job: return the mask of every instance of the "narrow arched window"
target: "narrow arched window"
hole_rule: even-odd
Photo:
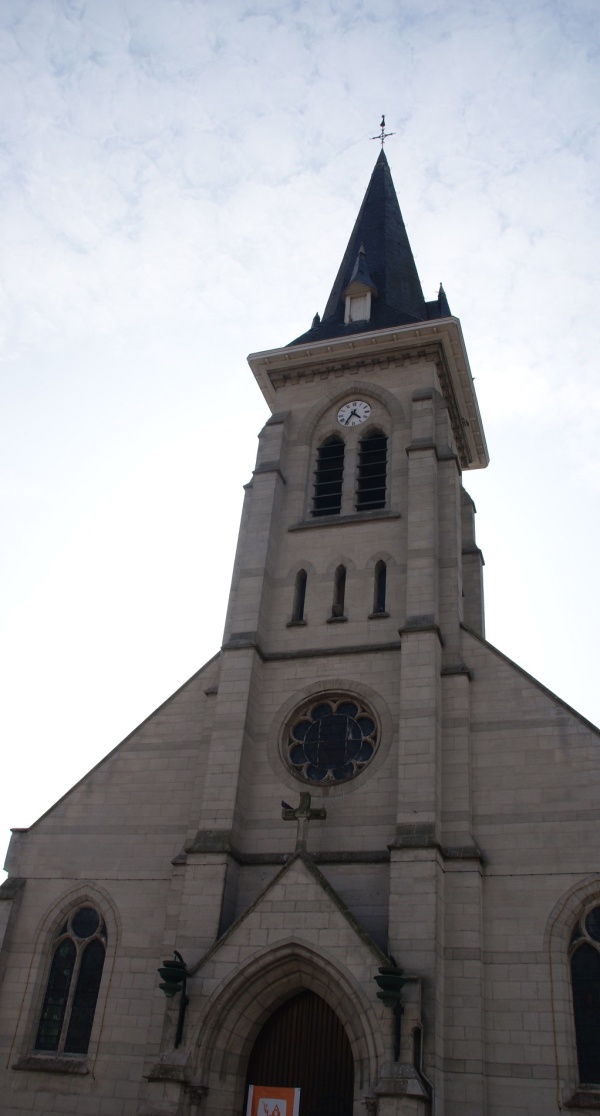
[[[596,906],[580,919],[571,937],[571,973],[575,1030],[580,1084],[600,1086],[600,906]]]
[[[342,487],[344,463],[344,441],[336,436],[332,436],[318,448],[315,476],[315,483],[312,514],[316,516],[339,514],[342,500]]]
[[[334,590],[332,608],[332,618],[342,617],[344,613],[346,578],[346,567],[340,564],[335,571],[334,580]]]
[[[373,614],[380,614],[386,612],[386,586],[387,574],[386,563],[381,560],[376,563],[375,570],[374,585]]]
[[[62,926],[53,944],[53,955],[35,1043],[35,1050],[75,1054],[86,1054],[88,1049],[104,962],[107,934],[105,925],[99,913],[92,906],[83,906],[76,909]]]
[[[358,475],[356,499],[356,510],[374,510],[385,507],[387,467],[387,437],[382,433],[373,431],[362,438],[359,444]]]
[[[292,621],[298,623],[304,621],[304,614],[307,579],[307,574],[305,570],[301,568],[296,574],[293,605]]]

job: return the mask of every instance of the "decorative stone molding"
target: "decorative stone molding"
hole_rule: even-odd
[[[483,862],[484,858],[481,851],[475,844],[463,846],[443,846],[436,837],[434,823],[405,823],[396,825],[396,835],[388,847],[390,851],[402,849],[433,848],[437,850],[445,860],[474,860]]]
[[[206,1085],[190,1082],[187,1087],[187,1092],[190,1098],[191,1102],[199,1107],[203,1099],[207,1096],[209,1089]]]
[[[266,1016],[277,1006],[301,988],[313,991],[332,1006],[345,1029],[353,1052],[356,1084],[377,1080],[377,1065],[382,1039],[377,1022],[377,1008],[371,1009],[363,984],[353,976],[313,949],[296,941],[285,941],[266,949],[238,968],[223,985],[218,985],[209,1003],[205,1006],[193,1044],[197,1054],[195,1078],[211,1087],[204,1105],[211,1116],[225,1112],[242,1111],[244,1081],[248,1052]],[[357,947],[362,951],[366,947],[374,965],[384,963],[386,958],[356,923]],[[200,962],[200,972],[225,947],[235,930],[234,926]],[[321,877],[321,888],[333,891]],[[353,918],[347,911],[344,916],[352,926]],[[301,853],[296,858],[306,861]],[[313,865],[311,874],[318,874]]]
[[[0,901],[12,901],[24,887],[26,882],[26,878],[16,877],[8,877],[0,886]]]
[[[376,1097],[408,1096],[429,1101],[429,1092],[415,1067],[406,1063],[393,1063],[383,1067],[381,1075],[375,1090]]]
[[[442,648],[444,647],[444,640],[439,626],[435,621],[435,617],[431,614],[423,614],[419,615],[408,616],[403,627],[398,630],[401,637],[407,634],[428,632],[432,632],[436,634]]]
[[[366,1110],[367,1116],[377,1116],[378,1111],[379,1107],[379,1101],[377,1097],[370,1096],[372,1097],[364,1097],[362,1103]]]
[[[421,822],[398,824],[396,828],[396,834],[388,849],[417,848],[440,848],[439,843],[436,837],[434,823]]]
[[[59,1074],[78,1075],[86,1075],[90,1072],[87,1058],[79,1056],[30,1054],[21,1058],[11,1067],[15,1070],[21,1070]]]
[[[401,513],[393,509],[383,509],[371,511],[363,511],[346,514],[338,514],[326,516],[319,516],[313,519],[304,519],[288,527],[288,531],[293,532],[331,526],[337,526],[341,524],[360,523],[401,518]]]
[[[218,830],[208,829],[206,830],[199,830],[193,840],[185,846],[184,852],[187,854],[200,853],[225,853],[230,851],[230,830]]]
[[[565,1102],[565,1107],[571,1109],[596,1110],[600,1109],[600,1090],[593,1088],[587,1089],[581,1086],[569,1100]]]
[[[188,1053],[184,1048],[167,1050],[161,1055],[158,1062],[152,1068],[146,1078],[149,1082],[162,1081],[181,1082],[185,1083],[189,1082],[191,1074],[190,1069],[190,1058]]]
[[[284,484],[287,484],[286,479],[282,473],[277,462],[266,461],[260,465],[254,470],[252,475],[253,477],[257,475],[271,473],[276,473]]]

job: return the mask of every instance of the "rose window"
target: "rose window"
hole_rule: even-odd
[[[370,710],[362,702],[340,695],[311,701],[296,712],[290,722],[285,741],[285,755],[292,772],[301,779],[309,782],[332,783],[347,781],[359,773],[372,759],[378,743],[377,723]]]

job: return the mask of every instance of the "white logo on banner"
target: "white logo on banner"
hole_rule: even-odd
[[[263,1116],[286,1116],[287,1102],[282,1099],[276,1099],[264,1100],[263,1098],[262,1102],[263,1112]]]

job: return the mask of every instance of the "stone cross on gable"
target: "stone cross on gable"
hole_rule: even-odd
[[[299,806],[295,809],[282,800],[282,820],[295,820],[297,824],[296,844],[295,851],[306,850],[307,842],[309,821],[315,819],[325,820],[327,813],[325,807],[311,808],[311,796],[309,792],[301,792]]]

